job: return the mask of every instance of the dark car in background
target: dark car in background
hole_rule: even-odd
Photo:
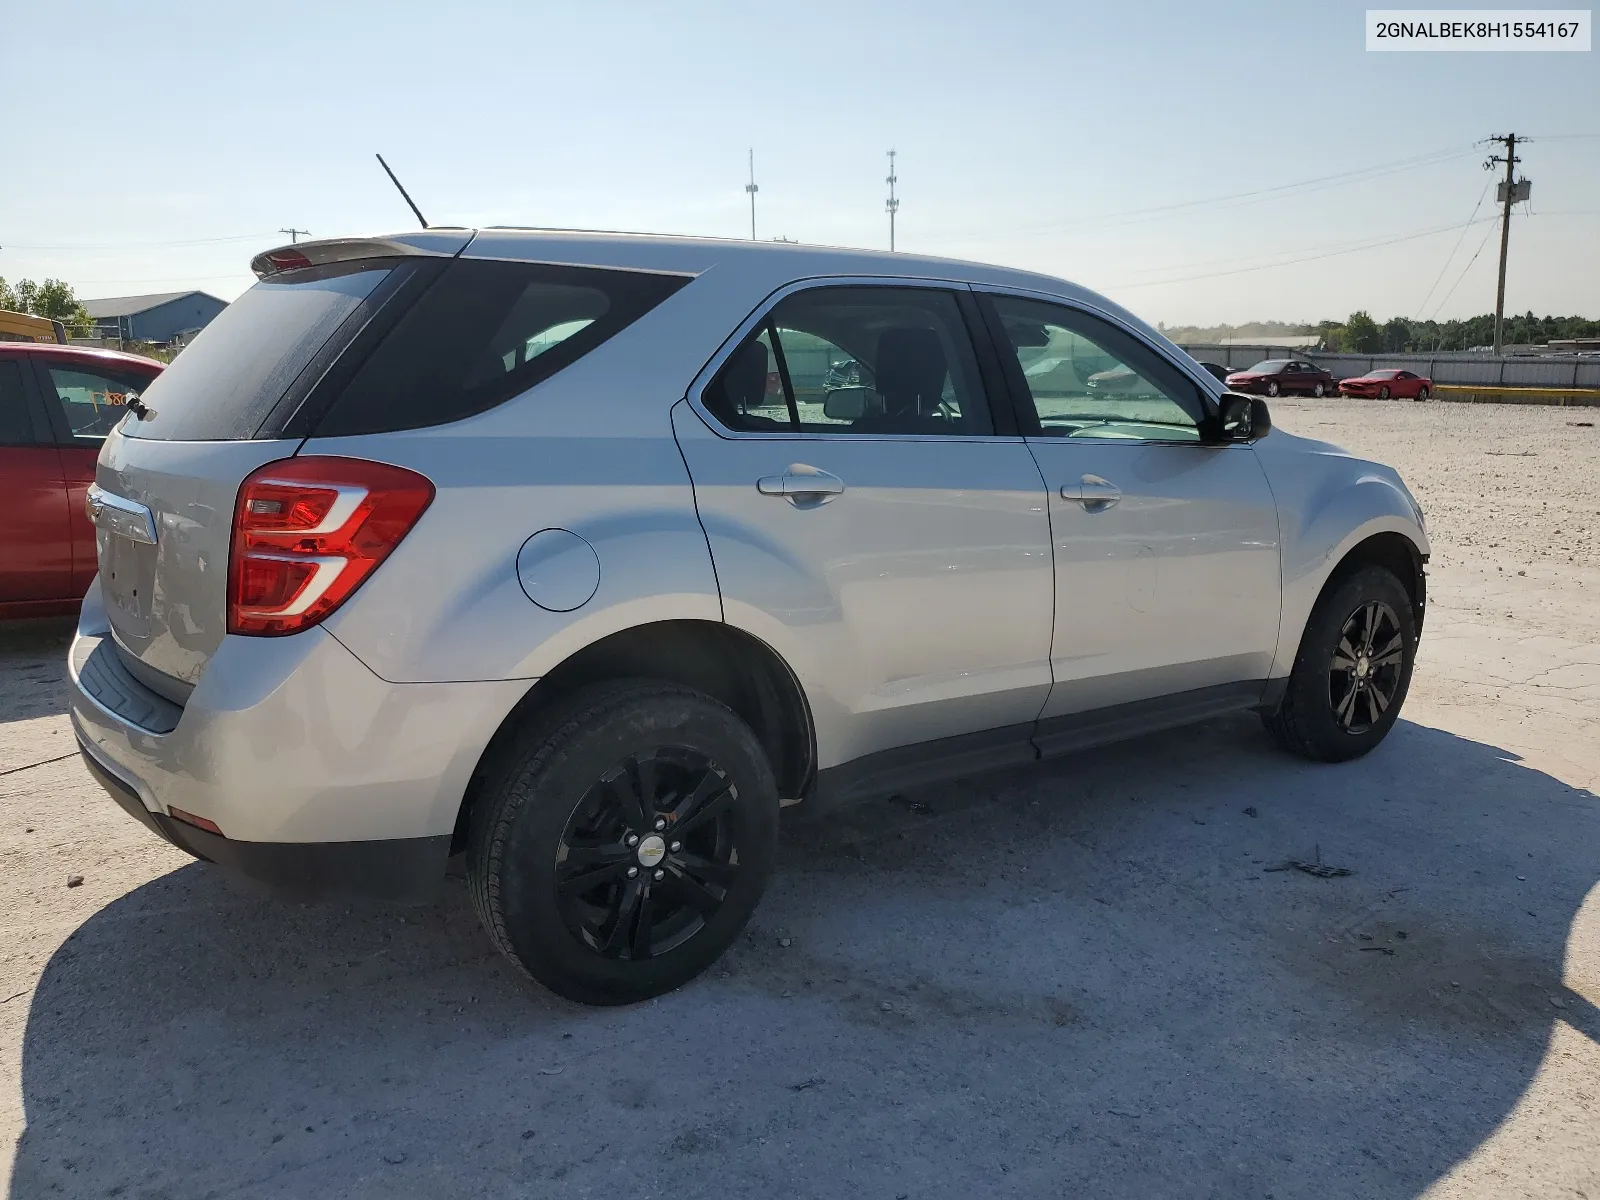
[[[74,611],[97,571],[95,534],[85,508],[85,493],[94,480],[96,461],[103,440],[122,418],[129,394],[142,391],[164,368],[162,362],[134,355],[75,346],[0,341],[0,513],[0,618],[41,616]]]
[[[1250,394],[1258,394],[1274,397],[1279,395],[1300,393],[1321,397],[1336,391],[1337,382],[1330,372],[1302,359],[1263,360],[1246,370],[1228,374],[1224,381],[1230,390]]]
[[[1219,381],[1226,384],[1230,372],[1229,368],[1217,363],[1201,360],[1197,360],[1200,367]]]
[[[1427,400],[1432,391],[1432,380],[1403,369],[1378,369],[1361,376],[1342,380],[1338,389],[1344,395],[1356,397],[1372,397],[1381,399],[1406,398],[1423,401]]]

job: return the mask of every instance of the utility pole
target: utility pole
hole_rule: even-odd
[[[278,232],[286,233],[290,235],[292,244],[297,243],[298,235],[304,235],[309,236],[309,230],[291,228],[281,228]]]
[[[749,181],[744,188],[750,199],[751,227],[751,241],[756,240],[756,195],[759,189],[754,177],[753,162],[753,146],[749,151]]]
[[[897,175],[895,171],[895,163],[896,151],[892,149],[888,151],[889,165],[889,174],[885,180],[889,185],[890,193],[885,207],[889,217],[890,249],[892,253],[895,249],[895,221],[899,206],[899,202],[895,194],[895,187],[897,183]]]
[[[1500,143],[1505,149],[1505,156],[1493,155],[1484,162],[1485,169],[1492,169],[1495,164],[1505,163],[1505,178],[1499,189],[1499,198],[1502,202],[1502,226],[1496,303],[1493,334],[1493,350],[1495,355],[1501,355],[1503,347],[1503,322],[1510,222],[1513,204],[1528,197],[1530,189],[1528,180],[1515,180],[1515,167],[1521,161],[1516,155],[1517,134],[1491,136],[1487,141]]]

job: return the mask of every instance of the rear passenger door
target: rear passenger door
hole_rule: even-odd
[[[799,675],[814,713],[819,767],[828,768],[881,750],[999,729],[992,740],[1022,748],[1048,692],[1053,591],[1048,520],[1042,477],[1004,406],[995,363],[981,362],[968,323],[980,320],[969,292],[897,281],[796,289],[747,323],[672,415],[716,568],[726,619],[772,645]]]
[[[0,354],[0,514],[0,605],[67,599],[71,594],[71,549],[67,500],[61,462],[24,356]]]

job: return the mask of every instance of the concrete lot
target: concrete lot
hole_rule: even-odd
[[[583,1011],[524,984],[487,947],[457,879],[431,911],[285,905],[249,892],[156,842],[101,795],[75,758],[63,707],[61,628],[6,632],[0,657],[0,1194],[15,1196],[485,1196],[1198,1197],[1600,1196],[1600,435],[1593,410],[1288,400],[1273,407],[1280,425],[1393,461],[1418,491],[1436,539],[1428,629],[1405,717],[1380,751],[1354,765],[1316,768],[1276,754],[1252,719],[1225,721],[869,808],[829,830],[791,824],[772,891],[723,968],[676,994],[629,1010]],[[1263,868],[1318,853],[1354,874],[1330,880]]]

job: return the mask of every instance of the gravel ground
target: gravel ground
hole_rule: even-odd
[[[1286,400],[1273,406],[1279,425],[1384,458],[1402,469],[1428,512],[1436,547],[1428,628],[1406,717],[1381,749],[1357,764],[1318,768],[1275,754],[1251,719],[1223,721],[870,807],[828,828],[791,822],[773,888],[741,943],[706,979],[630,1010],[582,1010],[524,984],[486,946],[457,878],[432,910],[290,906],[246,890],[156,842],[111,805],[70,755],[59,624],[0,633],[0,1148],[0,1193],[15,1197],[497,1196],[1196,1197],[1586,1196],[1600,1200],[1600,888],[1600,438],[1583,409]],[[1354,873],[1330,880],[1267,867],[1317,855]]]

